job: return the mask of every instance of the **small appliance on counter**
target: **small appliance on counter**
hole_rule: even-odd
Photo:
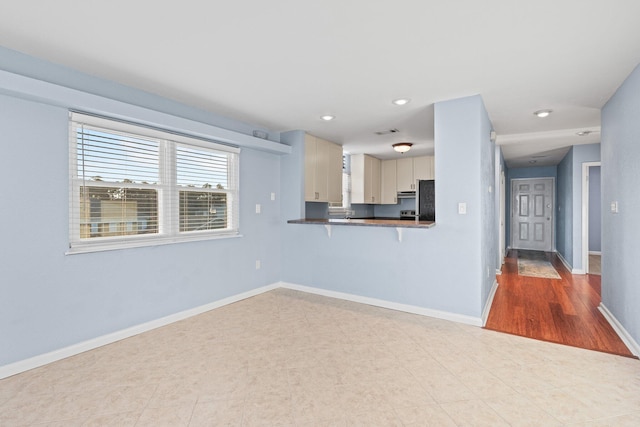
[[[418,180],[416,187],[417,188],[416,195],[416,207],[417,215],[420,221],[435,221],[435,180]]]
[[[416,218],[416,211],[414,210],[401,210],[400,213],[400,219],[403,220],[412,220]]]

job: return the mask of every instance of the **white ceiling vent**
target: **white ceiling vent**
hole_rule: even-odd
[[[378,131],[374,133],[377,135],[386,135],[399,132],[400,131],[396,128],[392,128],[392,129],[382,131]]]

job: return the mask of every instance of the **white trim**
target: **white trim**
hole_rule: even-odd
[[[591,255],[601,255],[601,251],[589,251],[588,254]]]
[[[323,296],[345,300],[370,305],[399,311],[447,320],[474,326],[482,327],[482,318],[437,310],[372,298],[335,291],[328,290],[290,283],[284,282],[280,282],[280,287]]]
[[[220,307],[279,288],[277,283],[235,295],[197,307],[111,333],[66,347],[6,365],[0,367],[0,379],[5,378],[29,370],[112,343],[179,321],[189,318]]]
[[[496,269],[496,275],[502,275],[502,270],[500,269]]]
[[[582,269],[576,269],[571,266],[568,262],[562,255],[560,252],[556,251],[556,253],[558,257],[567,270],[572,274],[586,274],[584,270]]]
[[[499,285],[499,283],[495,280],[490,291],[489,295],[484,307],[482,314],[482,326],[484,327],[486,324],[495,295]]]
[[[601,301],[598,307],[599,310],[615,331],[624,343],[635,356],[640,357],[640,346],[629,333],[615,317],[607,308]]]
[[[588,249],[589,243],[589,167],[601,166],[601,161],[595,162],[583,162],[582,166],[581,187],[582,185],[581,198],[581,233],[582,231],[581,240],[581,257],[584,274],[588,273],[589,269],[589,262],[588,257],[589,253]]]

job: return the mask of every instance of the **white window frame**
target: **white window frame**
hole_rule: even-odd
[[[240,148],[221,144],[215,141],[202,139],[122,121],[75,112],[70,112],[69,133],[69,168],[70,174],[69,197],[69,254],[169,244],[183,242],[235,237],[240,237],[239,228],[239,166]],[[97,186],[129,188],[155,188],[158,192],[158,233],[102,237],[80,238],[80,190],[85,182],[79,175],[76,130],[78,124],[107,132],[151,139],[159,143],[159,164],[160,184],[131,184],[120,182],[99,182],[91,181],[91,186]],[[180,191],[190,190],[177,184],[177,170],[176,149],[178,145],[204,149],[217,154],[225,154],[228,158],[227,189],[193,189],[199,192],[227,193],[227,227],[223,229],[188,231],[179,231],[180,223],[179,203]]]

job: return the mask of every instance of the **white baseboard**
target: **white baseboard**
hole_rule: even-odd
[[[4,378],[60,360],[75,355],[109,344],[182,320],[198,315],[211,310],[217,308],[278,288],[279,284],[272,284],[226,298],[164,317],[82,342],[66,347],[3,366],[0,366],[0,379]]]
[[[279,287],[335,298],[400,311],[481,327],[485,324],[498,284],[495,280],[481,317],[477,317],[431,309],[345,293],[283,282],[279,282],[229,297],[151,321],[82,342],[0,367],[0,379],[4,378],[103,346],[182,320],[192,317],[217,308],[276,289]]]
[[[486,302],[482,313],[482,326],[484,327],[486,324],[488,318],[495,294],[499,285],[496,279],[493,284]]]
[[[589,251],[589,255],[601,255],[601,251]]]
[[[582,274],[582,275],[586,274],[585,270],[583,269],[577,269],[572,267],[562,255],[561,253],[556,251],[556,253],[560,260],[568,271],[572,274]]]
[[[640,346],[622,325],[615,317],[606,307],[601,301],[598,307],[599,310],[615,331],[624,343],[635,356],[640,357]]]
[[[474,326],[483,326],[482,318],[431,309],[388,301],[335,291],[284,282],[280,282],[280,287],[344,300],[375,306],[400,311],[447,320]]]

